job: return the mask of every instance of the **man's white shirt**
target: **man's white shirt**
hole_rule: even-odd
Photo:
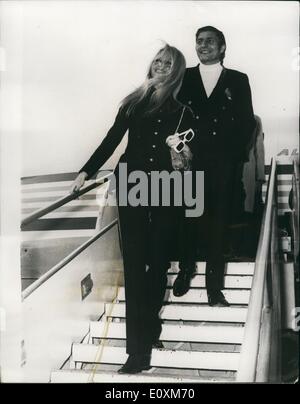
[[[199,69],[202,80],[207,96],[208,97],[210,96],[214,89],[217,83],[223,69],[222,65],[219,62],[215,64],[209,65],[205,65],[200,62],[199,67]]]

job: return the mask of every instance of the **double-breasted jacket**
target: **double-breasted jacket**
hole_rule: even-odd
[[[226,156],[231,160],[243,161],[247,159],[246,154],[246,146],[250,138],[255,125],[252,103],[251,91],[247,75],[235,70],[224,68],[214,89],[210,96],[207,97],[199,69],[199,65],[186,69],[186,71],[181,89],[178,95],[178,99],[185,104],[191,107],[194,113],[197,124],[198,134],[197,133],[198,145],[194,157],[201,161],[215,157],[224,159]]]

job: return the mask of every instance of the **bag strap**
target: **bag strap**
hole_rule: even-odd
[[[178,130],[180,126],[182,120],[186,107],[187,106],[184,106],[182,111],[181,116],[179,120],[179,122],[175,131],[175,134],[178,133]]]

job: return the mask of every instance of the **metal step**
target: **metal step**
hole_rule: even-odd
[[[253,275],[254,271],[255,263],[253,262],[230,262],[225,264],[225,275]],[[205,274],[206,262],[200,262],[200,261],[196,263],[196,272],[200,274]],[[179,271],[178,262],[172,262],[170,268],[168,272],[171,273],[176,273]]]
[[[251,289],[252,280],[252,276],[247,275],[243,276],[239,275],[226,275],[224,280],[225,282],[224,284],[225,288],[229,288],[234,289],[234,288],[241,289]],[[199,274],[198,274],[193,277],[190,284],[190,287],[194,288],[198,287],[203,288],[205,287],[205,275]],[[168,284],[172,286],[174,282],[177,276],[178,275],[170,274],[168,276]]]
[[[185,303],[208,303],[206,289],[190,289],[184,296],[180,297],[175,297],[171,290],[167,290],[165,297],[165,302]],[[240,290],[228,289],[223,291],[225,297],[231,305],[232,304],[244,305],[248,304],[250,295],[250,290]],[[119,290],[117,300],[120,301],[125,301],[125,291],[123,286]]]
[[[221,322],[244,323],[246,320],[247,312],[247,308],[233,307],[213,307],[201,305],[182,305],[173,303],[175,304],[163,306],[159,317],[163,320],[186,321],[194,321]],[[125,303],[109,303],[105,305],[105,316],[115,318],[125,318]]]
[[[244,331],[244,327],[240,326],[217,325],[191,325],[163,324],[160,339],[162,341],[194,342],[224,343],[237,344],[241,344],[243,339]],[[104,339],[126,339],[126,332],[125,323],[116,323],[101,321],[90,322],[90,337]]]
[[[92,370],[56,370],[51,373],[51,383],[87,383],[91,382],[96,383],[168,383],[195,383],[218,382],[229,382],[233,379],[229,379],[217,377],[212,378],[206,377],[180,377],[175,375],[171,377],[162,375],[156,375],[145,371],[137,375],[121,374],[114,372],[104,372]]]
[[[236,371],[238,367],[239,357],[239,353],[231,352],[232,353],[218,352],[193,352],[177,350],[162,350],[152,349],[151,366],[157,367],[192,369],[208,369],[232,371]],[[127,358],[127,356],[125,348],[104,346],[103,345],[81,344],[73,344],[72,349],[72,359],[74,362],[91,363],[124,364]]]

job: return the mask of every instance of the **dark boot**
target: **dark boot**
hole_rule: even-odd
[[[149,354],[132,354],[134,355],[129,355],[129,356],[126,362],[118,371],[118,373],[135,374],[140,372],[144,370],[148,370],[152,367],[150,365],[151,355]]]
[[[152,347],[156,349],[163,349],[164,347],[163,343],[159,340],[157,340],[154,342],[153,343]]]
[[[153,326],[153,338],[152,347],[157,349],[161,349],[164,348],[164,347],[161,341],[159,340],[162,329],[162,323],[161,319],[157,318],[156,319]]]
[[[190,283],[195,274],[195,269],[193,268],[192,270],[188,269],[189,270],[180,270],[180,271],[173,285],[173,292],[174,296],[178,297],[182,296],[187,293],[190,287]]]
[[[225,298],[223,294],[220,290],[216,290],[218,291],[212,291],[207,293],[208,297],[208,302],[209,306],[226,307],[230,306],[230,305]]]

